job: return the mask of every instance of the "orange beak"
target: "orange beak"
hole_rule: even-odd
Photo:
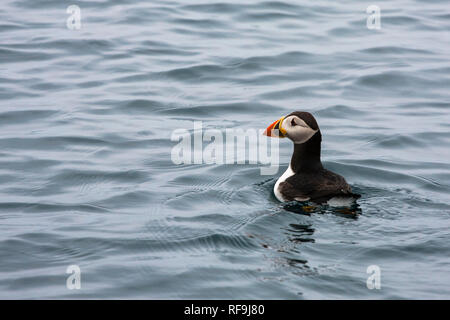
[[[269,137],[273,137],[284,138],[286,135],[286,130],[282,128],[282,123],[284,119],[284,117],[283,117],[278,120],[272,123],[263,133],[263,135],[265,135]]]

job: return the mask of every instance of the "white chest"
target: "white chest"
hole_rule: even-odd
[[[294,175],[294,172],[292,170],[290,164],[289,167],[287,169],[280,178],[279,177],[274,187],[274,193],[276,197],[279,201],[283,202],[285,201],[282,195],[279,191],[278,189],[280,184],[293,175]]]

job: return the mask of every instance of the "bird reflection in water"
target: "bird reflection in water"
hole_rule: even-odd
[[[277,265],[281,266],[288,267],[290,272],[300,275],[313,274],[316,272],[315,268],[308,265],[308,261],[302,257],[300,246],[310,243],[314,243],[315,241],[312,237],[315,231],[315,230],[310,223],[290,223],[288,226],[283,228],[283,229],[288,241],[277,251],[283,254],[276,259]]]
[[[311,204],[307,202],[301,202],[293,201],[283,204],[282,206],[284,210],[298,214],[307,215],[309,216],[313,213],[320,214],[324,214],[328,213],[347,218],[356,220],[362,213],[361,207],[356,203],[350,206],[346,207],[333,207],[326,205],[319,205]]]
[[[315,230],[312,223],[290,223],[287,227],[283,228],[285,230],[285,234],[290,245],[286,245],[283,250],[279,250],[279,252],[284,252],[283,257],[278,259],[278,265],[286,265],[295,268],[290,271],[297,275],[314,274],[318,271],[309,265],[307,260],[301,258],[301,246],[315,243],[315,239],[313,237]],[[357,219],[362,212],[360,206],[356,203],[349,207],[331,207],[327,205],[320,205],[312,204],[309,202],[302,202],[294,201],[292,202],[284,203],[282,206],[284,210],[297,214],[309,216],[316,214],[324,214],[328,213],[349,219]],[[282,259],[285,263],[281,262]]]
[[[286,270],[288,273],[300,276],[311,275],[317,275],[319,271],[316,267],[311,266],[303,253],[304,246],[314,246],[315,241],[314,236],[315,231],[314,222],[307,219],[303,219],[300,218],[280,228],[284,231],[283,239],[277,245],[276,241],[269,241],[273,244],[267,244],[268,240],[265,236],[254,236],[258,238],[264,238],[263,247],[267,249],[275,249],[276,253],[271,259],[277,267]],[[294,201],[281,204],[281,208],[289,212],[303,216],[312,216],[315,214],[332,214],[344,218],[356,220],[362,212],[360,206],[356,203],[349,207],[333,207],[326,205],[319,205],[308,202],[303,202]]]

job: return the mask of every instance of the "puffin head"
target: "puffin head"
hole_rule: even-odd
[[[296,144],[301,144],[306,142],[310,139],[319,131],[319,127],[314,117],[309,112],[295,111],[281,118],[274,122],[265,130],[263,134],[270,137],[275,137],[282,138],[286,137],[293,141],[295,145]]]

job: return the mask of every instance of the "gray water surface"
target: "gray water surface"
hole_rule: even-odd
[[[331,299],[450,298],[449,202],[450,182],[450,9],[447,1],[236,1],[148,1],[2,0],[0,12],[0,298],[122,298]],[[325,167],[345,176],[356,192],[361,193],[357,216],[342,214],[326,209],[308,214],[288,210],[274,198],[272,190],[277,177],[286,169],[293,147],[289,141],[280,141],[280,171],[272,176],[260,175],[260,164],[173,164],[171,133],[178,128],[193,129],[193,121],[201,120],[205,128],[265,129],[273,121],[295,109],[313,112],[323,133],[322,156]],[[81,270],[81,290],[66,289],[67,266],[78,265]],[[375,4],[381,8],[381,30],[368,30],[366,7]],[[69,30],[66,25],[68,6],[75,4],[81,8],[81,30]],[[369,265],[378,265],[381,271],[381,289],[368,290],[366,283]]]

